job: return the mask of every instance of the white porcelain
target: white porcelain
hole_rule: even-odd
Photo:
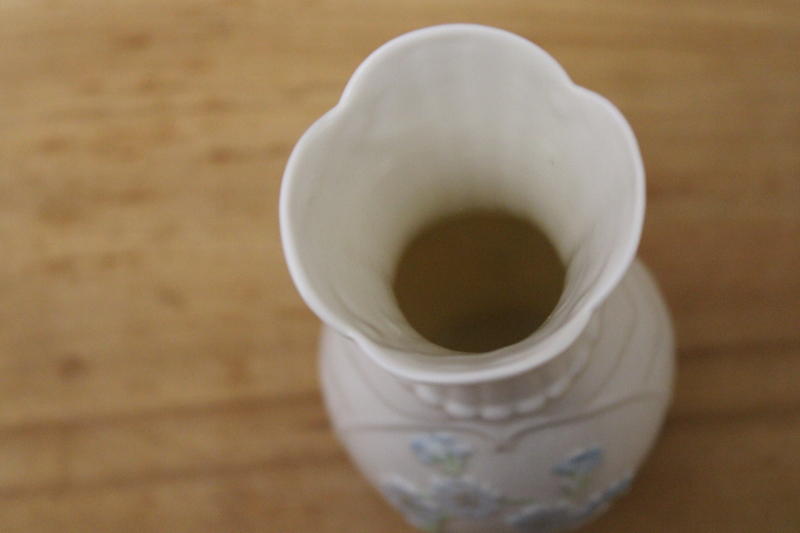
[[[411,523],[428,531],[478,532],[527,531],[542,533],[572,529],[596,515],[625,490],[656,437],[670,399],[674,357],[673,339],[667,310],[651,277],[634,257],[642,228],[645,200],[644,172],[634,134],[618,110],[601,96],[573,84],[559,64],[536,45],[505,31],[474,25],[445,25],[411,32],[380,47],[356,70],[338,105],[317,121],[300,139],[287,164],[281,195],[281,231],[289,270],[303,298],[325,324],[321,345],[321,376],[326,401],[336,432],[363,473]],[[565,291],[550,318],[525,341],[485,354],[465,355],[434,345],[416,333],[401,314],[391,291],[392,272],[407,241],[433,219],[470,208],[500,208],[534,220],[549,236],[568,268]]]

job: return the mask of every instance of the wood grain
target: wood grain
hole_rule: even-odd
[[[664,432],[630,495],[587,532],[800,532],[800,251],[800,3],[788,0],[620,0],[454,1],[124,0],[4,1],[0,7],[0,410],[0,532],[411,531],[360,478],[329,431],[317,390],[314,354],[319,323],[298,298],[284,265],[276,221],[280,176],[292,146],[309,124],[335,104],[352,71],[374,48],[405,31],[442,22],[475,22],[509,29],[541,45],[561,62],[576,82],[604,94],[625,113],[637,134],[647,168],[649,204],[641,255],[657,275],[674,314],[681,356],[675,402]]]

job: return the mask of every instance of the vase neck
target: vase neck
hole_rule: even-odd
[[[540,411],[551,402],[559,398],[566,392],[589,361],[590,353],[599,333],[599,324],[596,315],[589,321],[584,331],[573,344],[558,356],[535,368],[514,376],[499,380],[465,384],[453,384],[443,385],[401,380],[422,402],[440,409],[452,417],[462,419],[481,419],[491,421],[504,420],[518,416],[528,416]]]

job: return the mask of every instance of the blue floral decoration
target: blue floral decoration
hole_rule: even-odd
[[[433,477],[427,487],[420,488],[399,476],[391,476],[383,481],[382,490],[389,502],[401,512],[409,523],[429,533],[441,533],[451,519],[486,519],[503,512],[506,523],[522,531],[533,533],[553,533],[575,529],[627,491],[632,481],[632,475],[627,475],[589,497],[581,496],[604,459],[604,449],[596,445],[585,448],[563,459],[551,471],[562,483],[564,490],[563,499],[550,503],[539,502],[529,498],[518,499],[506,497],[494,488],[462,474],[473,451],[470,446],[461,442],[453,435],[439,432],[417,436],[410,443],[411,452],[421,463],[437,468],[439,476]]]
[[[564,484],[564,488],[568,495],[574,495],[588,485],[591,479],[591,474],[596,470],[603,460],[604,453],[602,448],[598,446],[592,446],[576,453],[568,457],[553,468],[552,473],[561,477]]]
[[[471,452],[469,446],[459,443],[453,435],[442,433],[433,433],[420,436],[413,440],[411,444],[412,451],[421,462],[438,467],[447,475],[457,475],[462,471]]]
[[[500,505],[500,493],[494,489],[480,484],[470,478],[440,478],[433,481],[431,487],[431,493],[433,498],[449,516],[460,516],[476,518],[485,518],[497,511]]]
[[[553,473],[560,476],[582,476],[587,475],[597,468],[602,461],[604,453],[602,448],[598,446],[593,446],[588,448],[570,456],[553,468]]]
[[[419,528],[435,531],[442,520],[442,512],[438,505],[427,496],[419,491],[413,484],[399,477],[392,477],[382,482],[382,491],[390,503],[403,514],[408,523]]]
[[[593,496],[584,505],[577,505],[568,500],[561,501],[551,505],[538,504],[528,505],[506,518],[507,523],[520,530],[532,533],[554,533],[574,529],[578,527],[597,513],[605,509],[617,498],[627,492],[632,480],[632,475],[628,474],[601,492]]]

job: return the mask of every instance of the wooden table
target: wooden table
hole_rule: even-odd
[[[442,22],[476,22],[509,29],[541,45],[559,60],[578,83],[604,94],[623,110],[638,135],[648,174],[649,207],[640,253],[659,278],[675,317],[680,353],[676,398],[664,431],[629,496],[586,532],[800,532],[800,3],[792,0],[607,0],[418,0],[394,1],[4,0],[0,12],[0,523],[2,532],[412,532],[358,475],[331,434],[318,393],[314,352],[319,323],[296,294],[284,264],[275,216],[279,182],[289,151],[304,130],[335,103],[354,68],[376,47],[405,31]]]

